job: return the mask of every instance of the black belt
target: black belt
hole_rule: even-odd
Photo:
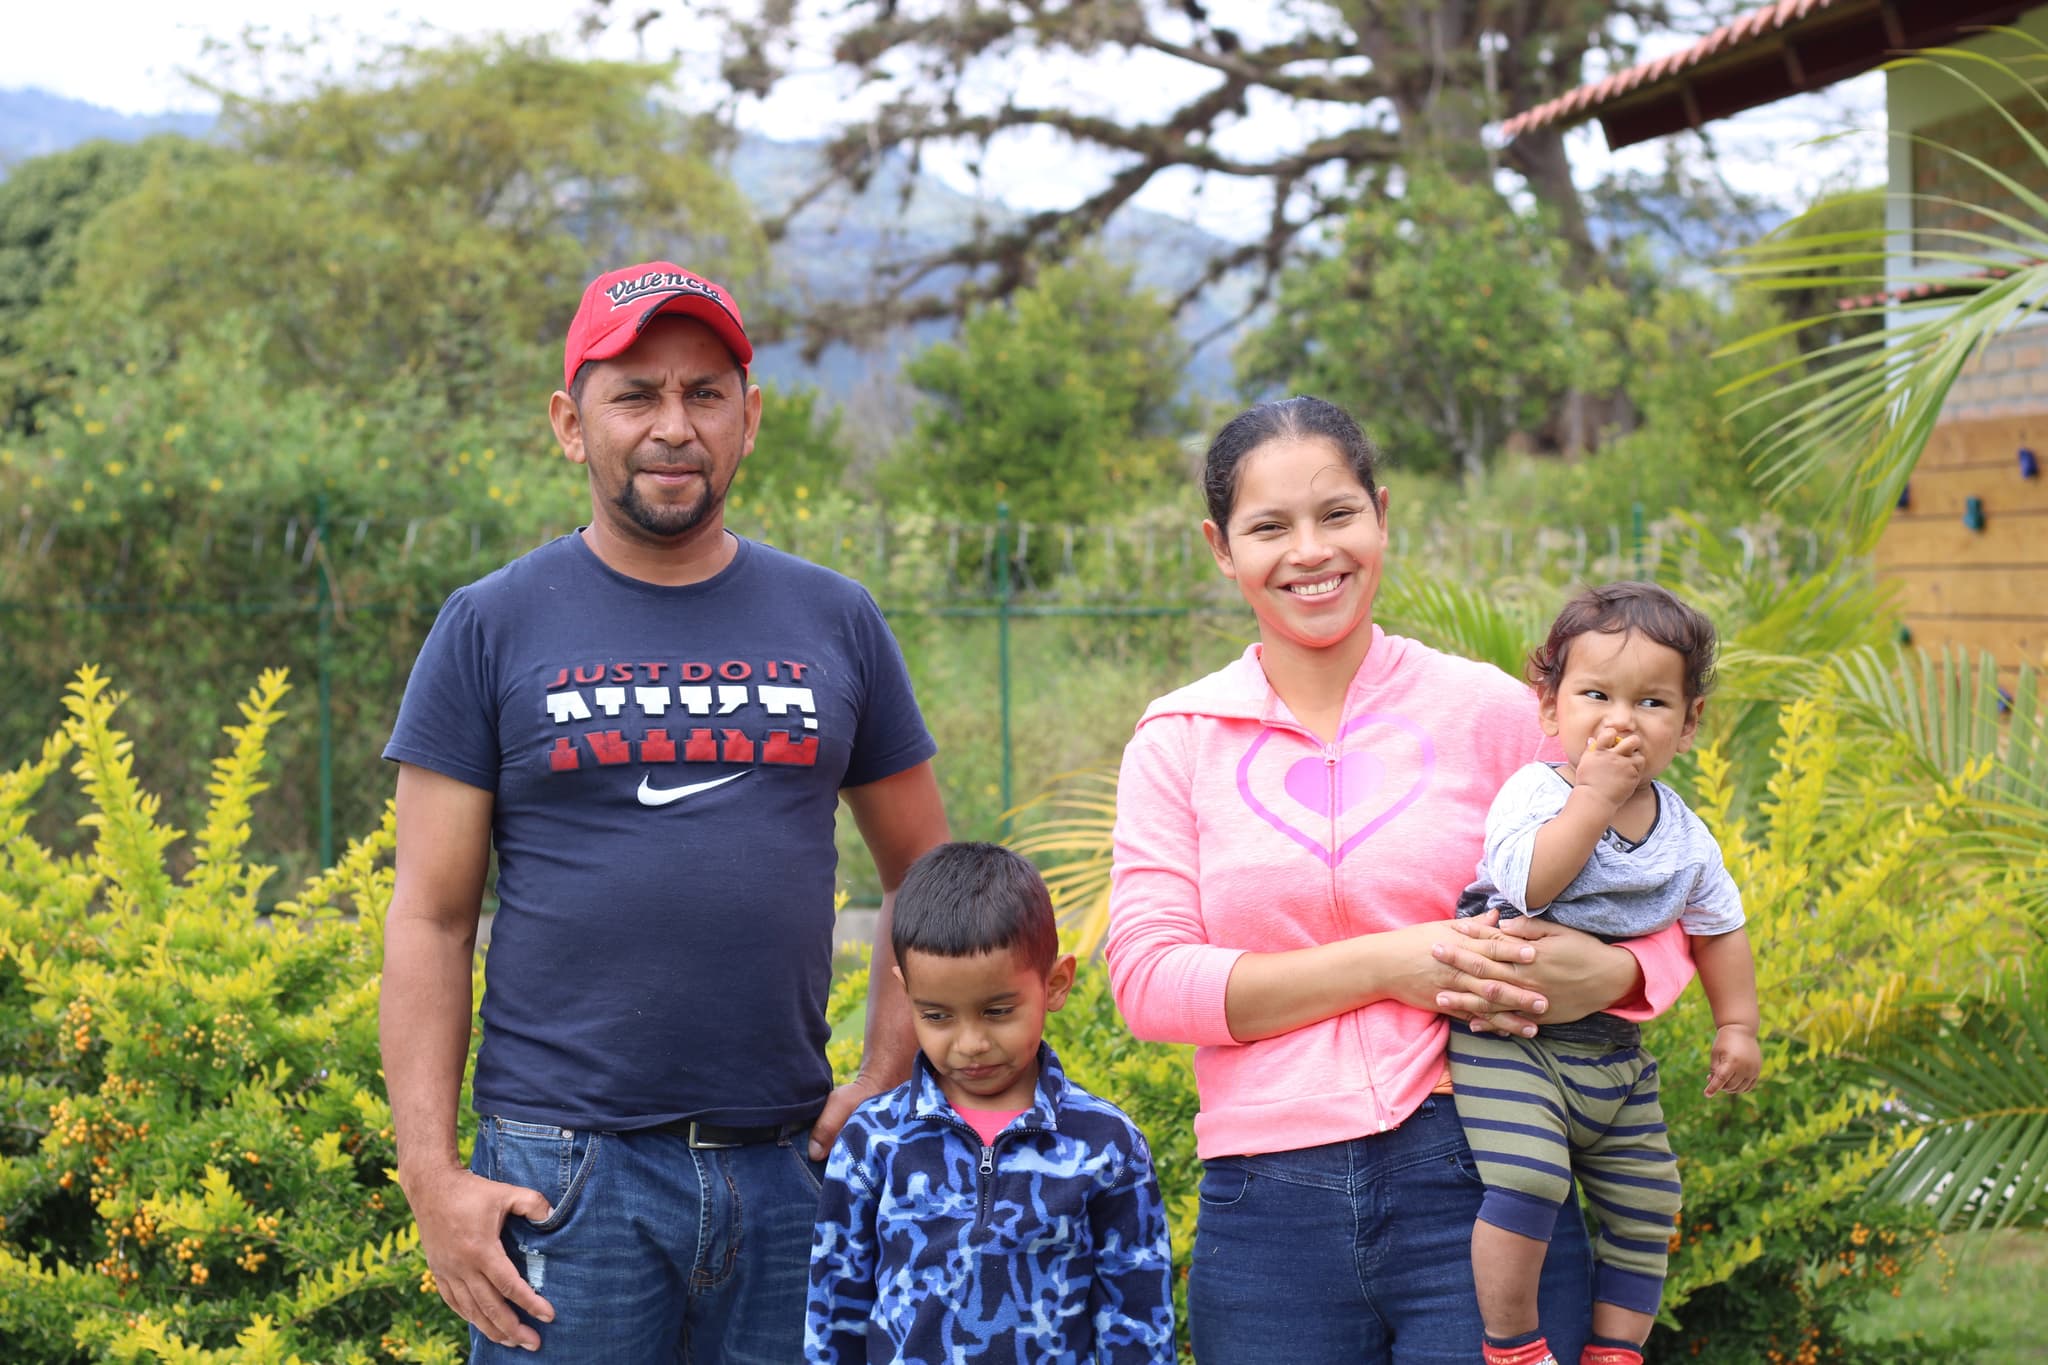
[[[814,1117],[776,1125],[754,1126],[726,1126],[691,1120],[660,1125],[655,1131],[684,1136],[689,1147],[696,1149],[726,1149],[779,1141],[810,1130],[816,1121]]]
[[[1569,1023],[1539,1025],[1539,1034],[1553,1041],[1601,1047],[1626,1048],[1641,1046],[1641,1031],[1638,1024],[1606,1012],[1599,1012]]]

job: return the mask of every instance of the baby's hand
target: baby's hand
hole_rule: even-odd
[[[1712,1096],[1720,1092],[1735,1094],[1746,1093],[1755,1087],[1761,1068],[1760,1048],[1754,1031],[1746,1025],[1732,1024],[1718,1028],[1711,1053],[1710,1073],[1705,1095]]]
[[[1602,733],[1589,737],[1587,747],[1574,764],[1574,777],[1577,785],[1588,788],[1619,807],[1633,795],[1643,780],[1646,764],[1641,737],[1633,734],[1623,735]]]

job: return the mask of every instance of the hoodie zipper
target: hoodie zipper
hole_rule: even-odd
[[[1333,914],[1343,918],[1339,869],[1340,829],[1339,825],[1340,803],[1339,751],[1335,743],[1323,743],[1318,737],[1327,776],[1328,841],[1331,903]],[[1353,1011],[1352,1025],[1365,1074],[1366,1093],[1374,1109],[1371,1117],[1377,1132],[1385,1132],[1389,1129],[1373,1070],[1373,1050],[1366,1034],[1366,1025],[1361,1011]]]

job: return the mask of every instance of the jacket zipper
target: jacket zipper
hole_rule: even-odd
[[[967,1136],[980,1149],[977,1212],[974,1231],[979,1232],[986,1227],[992,1204],[995,1143],[983,1141],[980,1135],[965,1123],[950,1119],[941,1120]],[[996,1134],[996,1143],[1010,1134],[1006,1131]]]
[[[1330,852],[1330,891],[1333,913],[1341,914],[1342,902],[1337,854],[1340,848],[1339,755],[1335,744],[1322,744],[1327,777],[1327,807],[1329,814],[1328,848]],[[1374,1075],[1372,1049],[1367,1039],[1364,1020],[1359,1016],[1353,1020],[1356,1042],[1364,1069],[1367,1096],[1373,1108],[1372,1118],[1377,1132],[1385,1132],[1389,1128]]]

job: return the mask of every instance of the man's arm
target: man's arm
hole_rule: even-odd
[[[481,1179],[461,1165],[456,1136],[456,1112],[470,1041],[472,965],[489,849],[493,794],[414,764],[401,764],[397,786],[397,856],[395,884],[385,926],[385,955],[380,997],[380,1043],[398,1150],[399,1181],[420,1227],[423,1250],[442,1298],[498,1345],[539,1349],[539,1336],[513,1313],[513,1304],[543,1322],[552,1320],[552,1307],[524,1281],[504,1253],[498,1237],[507,1213],[542,1221],[550,1209],[540,1192]]]
[[[892,970],[891,925],[895,893],[910,865],[924,852],[948,838],[948,826],[932,765],[928,760],[889,777],[841,792],[875,864],[884,893],[874,932],[862,1064],[856,1078],[834,1090],[812,1131],[809,1147],[812,1160],[823,1160],[850,1114],[864,1099],[892,1088],[909,1076],[916,1045],[907,998]]]

